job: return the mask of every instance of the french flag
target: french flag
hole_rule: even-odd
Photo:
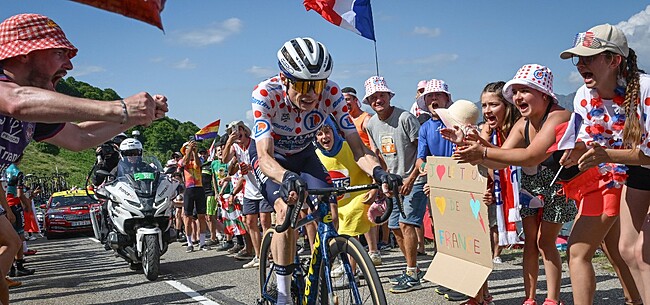
[[[304,0],[304,5],[307,11],[314,10],[331,23],[354,32],[368,39],[375,41],[374,28],[370,0]]]
[[[563,150],[572,149],[575,147],[576,139],[581,127],[583,120],[582,116],[579,114],[574,112],[571,116],[570,120],[561,124],[557,125],[555,129],[556,141],[546,152],[549,153],[559,150]]]

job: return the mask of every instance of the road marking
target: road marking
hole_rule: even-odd
[[[168,284],[180,291],[184,293],[190,297],[194,300],[204,305],[221,305],[221,304],[214,301],[210,300],[196,292],[190,288],[177,281],[171,280],[167,280],[169,281],[164,281]]]
[[[98,240],[98,239],[90,237],[91,238],[87,238],[94,242],[99,243],[101,242]]]

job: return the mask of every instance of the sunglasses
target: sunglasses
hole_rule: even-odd
[[[581,46],[586,47],[592,49],[600,49],[607,46],[613,47],[617,49],[621,53],[619,54],[624,54],[621,48],[617,45],[609,41],[595,37],[595,34],[592,32],[582,32],[577,34],[573,42],[574,47]]]
[[[572,56],[571,60],[573,65],[576,66],[580,63],[581,63],[586,66],[591,64],[598,56],[608,54],[607,52],[603,52],[596,55],[588,56],[575,56],[577,55]]]
[[[126,150],[121,152],[122,156],[129,157],[135,156],[139,156],[141,155],[140,151],[136,150]]]
[[[327,83],[327,79],[317,80],[294,80],[288,79],[289,83],[292,84],[292,88],[301,94],[308,94],[312,90],[317,94],[321,94],[325,87]]]

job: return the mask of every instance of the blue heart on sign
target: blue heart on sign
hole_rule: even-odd
[[[470,198],[470,207],[475,218],[478,219],[478,217],[480,209],[480,201],[476,199],[472,198],[471,200]]]

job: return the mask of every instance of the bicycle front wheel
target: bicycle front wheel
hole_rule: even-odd
[[[354,275],[355,283],[358,279],[358,284],[352,284],[349,280],[351,276],[345,271],[342,279],[336,278],[331,278],[331,282],[333,287],[331,296],[326,285],[325,277],[331,275],[325,275],[324,260],[321,263],[319,283],[320,288],[319,291],[320,300],[322,305],[331,304],[363,304],[386,305],[387,303],[384,291],[378,274],[368,254],[358,240],[349,236],[341,235],[329,240],[330,270],[335,257],[343,256],[350,257],[356,261],[360,272]],[[331,298],[333,302],[329,302]]]
[[[273,235],[276,234],[275,230],[272,228],[267,230],[262,238],[260,251],[259,264],[259,276],[260,298],[257,304],[262,305],[275,305],[277,302],[277,281],[276,276],[274,273],[275,268],[271,255],[271,244]],[[299,297],[301,295],[298,290],[297,279],[294,272],[291,283],[291,295],[294,304],[300,304]]]

